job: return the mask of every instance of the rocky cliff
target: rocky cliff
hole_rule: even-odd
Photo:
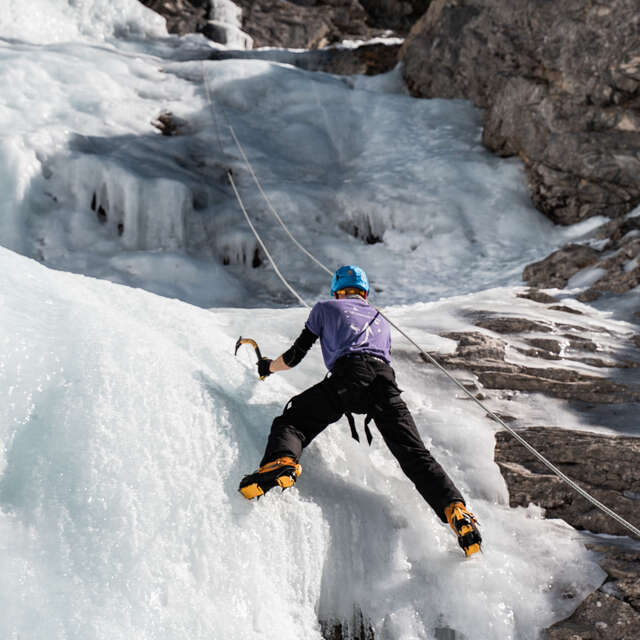
[[[267,47],[299,50],[290,54],[287,62],[308,70],[321,71],[340,75],[361,74],[372,75],[389,71],[397,65],[400,45],[387,40],[389,36],[405,35],[411,26],[427,8],[430,0],[302,0],[290,2],[283,0],[168,0],[139,0],[145,5],[165,17],[168,31],[175,34],[201,33],[212,41],[227,46],[211,56],[216,59],[243,56],[240,50]],[[366,41],[383,35],[387,39],[382,42],[367,43],[354,47],[332,47],[346,40]],[[246,51],[243,55],[252,58],[252,52]]]
[[[268,47],[314,49],[341,42],[347,39],[364,40],[383,35],[406,35],[411,27],[428,8],[431,0],[235,0],[233,4],[238,8],[238,27],[252,39],[253,47]],[[215,41],[227,44],[216,23],[224,22],[224,16],[229,14],[229,0],[139,0],[144,4],[166,18],[168,31],[180,35],[192,32],[200,32]]]
[[[560,300],[539,289],[529,289],[518,296],[532,301],[526,316],[500,315],[478,310],[473,321],[478,331],[446,333],[442,336],[458,341],[456,350],[448,355],[432,354],[451,371],[466,372],[466,387],[480,399],[508,408],[495,413],[549,460],[584,489],[635,526],[640,526],[640,440],[636,437],[621,437],[547,426],[524,425],[518,413],[518,404],[528,397],[535,403],[545,402],[545,398],[561,398],[569,404],[587,428],[603,415],[627,416],[626,423],[633,428],[640,403],[640,332],[611,333],[609,328],[595,324],[588,311],[568,298]],[[592,532],[585,535],[585,542],[598,556],[607,577],[600,589],[581,602],[571,617],[554,625],[547,632],[548,640],[632,640],[640,636],[640,545],[629,542],[627,529],[594,507],[552,473],[506,431],[496,433],[495,459],[508,486],[511,507],[535,504],[544,509],[546,517],[563,519],[577,529]],[[607,538],[591,534],[606,534],[623,538]],[[548,311],[553,311],[555,317],[550,321]]]
[[[503,156],[519,155],[524,161],[534,204],[555,221],[567,225],[594,215],[620,216],[640,204],[640,16],[637,0],[567,0],[561,3],[544,0],[433,0],[428,11],[413,28],[403,47],[404,77],[413,95],[424,97],[467,98],[485,110],[484,144]]]

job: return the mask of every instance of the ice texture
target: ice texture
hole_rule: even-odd
[[[237,491],[239,478],[258,464],[271,419],[304,382],[322,378],[323,364],[317,349],[292,373],[258,382],[252,350],[244,346],[236,358],[233,347],[239,330],[260,338],[264,353],[275,354],[304,323],[305,310],[203,309],[136,289],[51,269],[1,248],[0,399],[4,408],[0,422],[0,518],[2,567],[0,636],[8,638],[112,639],[149,638],[321,638],[318,620],[350,620],[357,607],[382,638],[434,638],[436,628],[450,628],[470,639],[535,639],[540,630],[568,612],[603,580],[600,568],[571,529],[559,521],[545,521],[537,508],[509,509],[506,488],[492,457],[494,424],[467,402],[452,402],[452,386],[434,371],[407,358],[400,343],[397,357],[398,377],[425,441],[463,491],[480,521],[486,542],[483,554],[466,561],[451,531],[432,513],[403,474],[378,435],[370,449],[352,440],[345,420],[333,425],[303,453],[303,473],[293,490],[270,493],[257,503],[246,502]],[[424,315],[443,318],[444,311],[419,305],[388,310],[406,327],[421,326]]]
[[[116,36],[159,36],[166,35],[165,20],[135,0],[29,0],[28,4],[21,0],[4,0],[0,17],[0,38],[39,44],[61,43],[81,39],[101,41]]]

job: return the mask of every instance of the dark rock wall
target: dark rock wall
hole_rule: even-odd
[[[604,294],[625,294],[640,286],[640,216],[633,218],[612,220],[596,231],[595,238],[605,241],[599,250],[586,245],[570,244],[553,253],[541,261],[528,265],[523,271],[523,279],[531,286],[546,288],[564,288],[568,283],[570,278],[589,266],[600,270],[595,282],[576,296],[578,300],[585,302],[594,301]],[[636,309],[640,312],[640,298]]]
[[[375,37],[404,35],[428,7],[430,0],[235,0],[234,4],[242,9],[242,32],[252,39],[254,48],[271,47],[283,49],[301,49],[289,62],[307,70],[322,71],[341,75],[362,74],[373,75],[389,71],[397,65],[399,44],[382,43],[364,44],[354,48],[339,48],[327,46],[350,39],[366,41]],[[179,36],[196,31],[215,42],[227,44],[227,31],[211,19],[211,0],[140,0],[143,4],[165,17],[168,31]],[[228,57],[253,57],[249,51],[244,55],[221,50],[212,56],[219,60]]]
[[[345,39],[366,39],[391,31],[397,34],[406,34],[415,21],[426,11],[430,0],[233,0],[243,11],[243,30],[253,38],[255,47],[271,46],[291,48],[316,48],[339,42]]]
[[[199,32],[206,26],[208,18],[209,6],[209,0],[140,0],[141,3],[164,17],[167,24],[167,32],[178,35],[184,35],[188,33]]]
[[[539,427],[520,430],[519,434],[588,492],[634,525],[639,526],[640,482],[640,439],[613,437],[560,429]],[[640,637],[640,552],[636,546],[622,544],[593,536],[587,546],[599,554],[601,566],[607,574],[604,584],[579,605],[573,615],[547,629],[548,640],[633,640]],[[526,506],[532,502],[544,507],[547,517],[561,518],[578,529],[623,536],[629,534],[626,529],[594,507],[555,476],[505,431],[497,434],[495,457],[509,488],[511,506]]]
[[[415,23],[427,10],[431,0],[359,0],[360,3],[367,12],[369,16],[369,21],[373,27],[394,31],[400,35],[407,35],[410,29]]]
[[[313,49],[322,47],[348,39],[360,39],[364,40],[383,35],[406,35],[411,27],[427,9],[431,0],[234,0],[234,4],[242,9],[242,30],[253,38],[254,48],[267,47]],[[165,17],[168,31],[178,35],[199,31],[215,41],[215,34],[207,23],[211,0],[139,0],[145,5]]]
[[[464,385],[480,399],[512,400],[519,395],[532,393],[548,396],[565,398],[581,411],[588,426],[589,414],[599,406],[611,405],[611,412],[627,411],[633,425],[640,405],[639,377],[635,373],[640,365],[640,334],[614,334],[592,324],[587,312],[562,303],[540,290],[531,289],[518,295],[555,312],[557,320],[527,318],[474,311],[474,323],[478,331],[441,334],[458,342],[455,353],[446,355],[432,354],[450,369],[471,372],[474,377]],[[640,527],[640,437],[617,437],[557,428],[524,426],[517,413],[517,403],[513,403],[513,415],[497,414],[556,466],[592,495],[635,526]],[[573,615],[549,628],[544,636],[551,640],[634,640],[640,637],[640,546],[626,538],[608,539],[588,534],[585,538],[586,545],[599,554],[600,563],[607,576],[602,586],[579,605]],[[547,517],[563,519],[577,529],[617,536],[629,536],[629,531],[614,519],[606,515],[564,483],[507,432],[496,434],[495,458],[507,483],[511,507],[536,504],[543,508]],[[592,373],[585,377],[583,365],[593,367]],[[517,364],[523,354],[530,365]],[[627,379],[631,385],[620,384],[620,379]]]
[[[252,37],[256,48],[267,46],[307,49],[322,47],[339,41],[346,37],[368,37],[371,31],[366,22],[367,14],[357,0],[335,0],[331,2],[323,3],[313,1],[305,2],[287,2],[283,0],[239,0],[235,3],[243,9],[242,29]]]
[[[569,224],[594,215],[619,216],[640,203],[640,12],[637,0],[611,0],[600,2],[589,0],[434,0],[421,20],[414,26],[403,48],[404,77],[413,95],[424,97],[465,98],[486,109],[484,143],[499,155],[520,155],[524,161],[534,203],[555,222]]]
[[[525,439],[590,494],[636,526],[640,525],[640,438],[607,436],[548,427],[532,427],[519,432]],[[578,529],[623,536],[630,534],[622,525],[596,508],[553,474],[526,449],[506,432],[497,433],[496,458],[510,490],[510,506],[523,506],[534,503],[543,507],[548,518],[561,518]]]

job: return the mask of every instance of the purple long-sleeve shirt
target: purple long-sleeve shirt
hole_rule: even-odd
[[[337,359],[349,353],[369,353],[391,363],[390,354],[391,345],[390,328],[388,324],[378,313],[376,309],[360,298],[345,298],[330,300],[316,303],[312,309],[305,325],[307,329],[320,338],[323,357],[327,369],[331,370]]]

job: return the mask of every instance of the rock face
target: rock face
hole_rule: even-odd
[[[640,368],[640,355],[632,336],[608,336],[591,333],[579,323],[535,321],[527,318],[503,317],[482,312],[476,318],[475,325],[498,335],[494,336],[485,332],[446,333],[441,336],[458,341],[455,352],[450,355],[433,354],[447,369],[466,369],[474,374],[478,387],[487,390],[503,390],[540,393],[558,398],[592,404],[619,404],[640,402],[640,384],[620,380],[621,376],[611,372]],[[523,364],[510,360],[507,356],[508,352],[539,360],[539,364]],[[575,310],[557,304],[551,308],[565,314],[577,315]],[[583,373],[580,365],[602,370],[603,374]],[[630,354],[633,359],[621,358],[620,353]],[[544,367],[545,360],[554,362]]]
[[[579,403],[586,408],[611,405],[624,406],[635,417],[640,406],[640,391],[637,375],[627,375],[640,367],[640,339],[637,334],[611,334],[609,328],[595,326],[582,311],[537,289],[529,289],[518,296],[544,306],[545,311],[539,314],[532,310],[531,316],[500,315],[487,311],[475,311],[472,315],[477,331],[452,332],[441,335],[457,342],[456,351],[447,355],[432,354],[450,370],[464,370],[474,375],[464,386],[480,399],[514,399],[518,394],[534,392]],[[640,526],[640,438],[616,437],[549,427],[520,427],[516,408],[515,415],[496,414],[505,422],[511,422],[521,436],[585,490],[635,526]],[[608,575],[604,584],[579,605],[571,617],[552,626],[546,633],[547,640],[631,640],[640,637],[640,546],[591,536],[589,547],[599,554],[601,566]],[[615,520],[604,514],[563,482],[505,430],[496,435],[495,459],[508,486],[511,506],[524,506],[534,503],[544,508],[548,517],[562,518],[577,529],[626,537],[630,532]],[[584,374],[584,365],[601,370],[601,374]],[[529,364],[522,364],[523,355]]]
[[[620,216],[640,203],[640,44],[638,33],[640,22],[637,0],[610,0],[606,3],[569,0],[560,3],[547,0],[433,0],[427,13],[413,28],[403,47],[404,77],[412,93],[418,97],[467,98],[486,110],[483,141],[490,149],[504,156],[519,154],[524,161],[534,204],[557,223],[570,224],[593,215]]]
[[[539,427],[520,430],[519,434],[584,489],[634,525],[640,526],[640,439],[612,437],[552,428]],[[612,545],[603,540],[586,545],[600,555],[600,564],[607,574],[607,579],[600,589],[582,602],[571,617],[552,626],[547,633],[548,640],[629,640],[640,637],[640,551]],[[548,517],[563,519],[576,528],[615,535],[627,535],[629,531],[601,512],[567,486],[505,431],[497,435],[495,457],[509,488],[511,506],[525,506],[533,502],[543,507]]]
[[[216,42],[238,49],[244,49],[251,48],[252,44],[251,38],[239,28],[241,11],[232,0],[140,0],[144,5],[165,17],[168,32],[181,36],[191,33],[201,33],[206,37]]]
[[[518,432],[541,453],[592,495],[631,523],[640,526],[640,438],[617,437],[546,427],[531,427]],[[622,525],[596,508],[553,474],[526,449],[506,432],[497,433],[495,458],[509,487],[511,506],[538,504],[544,508],[547,517],[563,519],[578,529],[623,536],[629,533]]]
[[[634,640],[640,636],[640,614],[637,608],[632,606],[623,598],[610,595],[604,590],[609,585],[615,590],[620,581],[608,582],[599,590],[589,596],[577,609],[569,619],[557,623],[548,629],[544,638],[548,640]],[[634,564],[634,572],[640,571],[640,554],[633,554],[630,564]]]
[[[269,47],[303,49],[316,49],[348,39],[366,40],[379,36],[403,36],[427,9],[432,0],[234,0],[232,7],[231,0],[140,0],[144,5],[166,17],[168,32],[181,35],[197,31],[216,42],[236,46],[228,41],[229,22],[235,22],[237,9],[238,21],[243,33],[252,39],[254,48]],[[234,36],[234,42],[240,40]]]
[[[592,267],[595,280],[576,297],[582,301],[587,302],[595,300],[605,293],[622,294],[640,286],[640,216],[627,219],[616,219],[604,225],[597,231],[594,239],[595,243],[602,245],[600,249],[595,249],[591,246],[574,244],[562,248],[541,261],[527,266],[523,273],[523,278],[529,285],[546,288],[564,288],[568,283],[570,278],[586,267]]]
[[[199,32],[206,26],[208,18],[209,8],[209,0],[140,0],[141,3],[161,15],[166,19],[168,32],[178,35],[184,35],[188,33]]]
[[[223,59],[229,57],[250,57],[268,52],[243,53],[247,48],[271,47],[301,50],[289,52],[285,62],[313,71],[320,71],[342,75],[364,74],[371,75],[388,72],[397,65],[400,45],[389,41],[364,44],[353,48],[327,46],[347,39],[366,40],[376,36],[404,34],[426,9],[430,0],[309,0],[290,2],[284,0],[208,0],[139,0],[166,18],[168,32],[182,35],[195,31],[233,51],[222,49],[212,54],[212,59]],[[278,53],[273,51],[273,58],[266,55],[266,59],[278,60]]]
[[[376,32],[366,24],[367,13],[357,0],[337,0],[331,3],[307,2],[286,2],[282,0],[239,0],[238,4],[243,8],[243,28],[253,39],[256,47],[272,46],[284,48],[315,49],[337,42],[345,38],[369,38]]]
[[[242,28],[253,38],[255,47],[268,46],[305,49],[322,47],[348,39],[368,39],[390,31],[398,35],[404,35],[415,21],[427,10],[430,0],[294,0],[290,2],[283,0],[234,0],[243,9]]]

